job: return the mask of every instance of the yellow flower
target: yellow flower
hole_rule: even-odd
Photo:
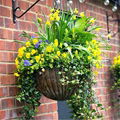
[[[40,54],[39,56],[35,56],[36,63],[37,62],[39,62],[40,58]]]
[[[79,9],[75,8],[74,13],[77,14],[78,14],[78,10]]]
[[[54,44],[57,48],[58,44],[58,40],[56,38],[54,41]]]
[[[30,63],[33,63],[35,61],[31,60],[30,59]]]
[[[26,53],[26,58],[30,58],[30,53]]]
[[[57,51],[57,56],[60,56],[60,51]]]
[[[84,17],[85,16],[84,12],[81,12],[80,15],[80,17]]]
[[[59,15],[58,17],[57,15],[56,20],[59,21],[60,19]]]
[[[101,28],[97,28],[94,30],[98,31],[102,29]]]
[[[74,20],[76,20],[76,15],[73,15],[72,18]]]
[[[61,43],[60,43],[59,47],[60,45],[60,47],[61,49],[63,44]]]
[[[24,53],[23,51],[22,51],[18,53],[18,57],[22,58],[22,57]]]
[[[28,47],[32,44],[29,42],[30,41],[26,42],[26,46]]]
[[[59,15],[60,11],[61,10],[56,10],[56,14],[57,12]]]
[[[109,33],[107,36],[108,39],[111,39],[112,37],[111,33],[110,35]]]
[[[96,68],[101,68],[100,64],[98,63],[95,64]]]
[[[34,49],[33,49],[31,52],[32,56],[33,55],[38,51]]]
[[[51,13],[54,12],[55,9],[54,8],[50,10]]]
[[[96,71],[93,72],[95,73],[93,74],[98,75],[98,72]]]
[[[33,39],[33,43],[34,45],[38,43],[38,39]]]
[[[92,57],[90,56],[88,56],[88,60],[92,60]]]
[[[68,56],[66,55],[68,54],[64,53],[61,55],[65,58]]]
[[[18,59],[16,57],[15,62],[15,64],[18,65],[19,63]]]
[[[54,51],[54,48],[53,47],[49,45],[49,46],[46,47],[46,52],[50,52]]]
[[[95,44],[98,42],[96,40],[92,40],[92,43]]]
[[[20,75],[18,73],[14,73],[14,76],[19,77]]]
[[[38,18],[38,22],[41,23],[42,21],[42,19],[40,18]]]
[[[91,18],[90,22],[93,23],[95,22],[95,19],[93,18]]]
[[[50,21],[54,21],[54,17],[52,15],[50,18]]]
[[[50,21],[47,20],[46,23],[46,25],[50,26],[51,25]]]

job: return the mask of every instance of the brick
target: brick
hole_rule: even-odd
[[[10,74],[13,73],[15,73],[13,72],[17,69],[16,68],[15,64],[7,64],[7,68],[6,72]]]
[[[22,9],[20,10],[27,10],[25,9],[29,8],[29,1],[23,1],[19,0],[18,2],[18,6]]]
[[[30,21],[32,22],[36,20],[36,14],[31,13],[27,13],[25,16],[25,20]]]
[[[5,64],[0,64],[0,73],[1,73],[5,74],[7,70],[7,65]]]
[[[9,96],[16,96],[17,92],[18,92],[18,88],[13,86],[14,87],[9,87]]]
[[[2,108],[3,109],[11,108],[14,107],[14,100],[15,102],[14,98],[6,98],[1,100]]]
[[[4,6],[8,6],[11,7],[12,5],[12,1],[7,0],[3,0],[3,4]]]
[[[14,42],[6,42],[6,50],[15,51],[17,51],[20,45],[18,43]]]
[[[10,17],[10,9],[8,8],[2,7],[1,5],[0,10],[0,16]]]
[[[15,56],[14,53],[10,52],[0,52],[0,62],[13,62],[15,60]]]
[[[0,120],[6,120],[4,119],[6,115],[6,111],[0,110]]]
[[[12,39],[12,31],[7,29],[0,29],[0,38],[3,39]]]
[[[31,29],[31,23],[29,22],[25,22],[21,21],[19,22],[20,26],[19,25],[20,29],[20,30],[24,30],[31,31],[32,27]]]
[[[0,87],[0,97],[3,97],[8,96],[8,87]]]
[[[1,41],[0,39],[0,50],[5,50],[6,48],[6,42],[5,41]]]
[[[0,84],[3,85],[9,85],[16,84],[15,76],[13,75],[1,75],[0,78]]]
[[[0,21],[0,26],[3,27],[4,25],[4,20],[1,16]]]
[[[8,28],[14,28],[16,24],[14,24],[12,19],[5,18],[5,27]]]

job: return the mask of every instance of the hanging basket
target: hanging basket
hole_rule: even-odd
[[[68,100],[72,94],[73,95],[77,90],[78,86],[74,85],[75,86],[71,85],[62,85],[59,80],[60,79],[60,75],[58,75],[58,70],[52,69],[51,70],[47,70],[42,74],[38,73],[37,76],[37,80],[38,90],[45,96],[51,99],[56,100]]]

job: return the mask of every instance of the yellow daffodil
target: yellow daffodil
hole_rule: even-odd
[[[58,40],[56,38],[54,41],[54,44],[57,48],[58,44]]]
[[[55,49],[53,47],[49,45],[49,46],[46,47],[46,52],[51,52]]]
[[[26,53],[26,58],[30,58],[30,53]]]
[[[26,42],[26,46],[29,47],[31,46],[31,44],[28,40],[28,42]]]
[[[16,57],[15,62],[15,64],[18,65],[19,63],[18,59]]]
[[[60,56],[61,53],[59,52],[61,51],[57,51],[57,56]]]
[[[78,10],[79,9],[75,8],[74,13],[77,14],[78,14]]]
[[[39,62],[41,57],[40,56],[40,55],[36,56],[35,57],[36,62]]]
[[[34,49],[33,49],[31,52],[32,56],[33,55],[38,51]]]
[[[53,16],[51,16],[50,19],[50,21],[54,21],[55,20]]]
[[[80,15],[80,17],[84,17],[85,16],[84,12],[81,12]]]
[[[14,76],[19,77],[20,75],[18,73],[14,73]]]
[[[53,9],[50,10],[51,13],[55,11],[54,7]]]
[[[30,59],[30,63],[33,63],[35,61],[31,60]]]
[[[49,20],[47,20],[46,23],[46,25],[50,26],[51,24]]]
[[[55,18],[58,22],[60,19],[60,17],[58,16]]]
[[[91,18],[90,21],[90,23],[95,23],[95,19],[93,18]]]
[[[38,39],[33,39],[33,43],[34,45],[38,43]]]
[[[95,64],[96,68],[101,68],[100,64],[98,63]]]

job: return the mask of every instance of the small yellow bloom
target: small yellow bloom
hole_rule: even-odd
[[[93,72],[95,73],[93,74],[98,75],[98,72],[96,71]]]
[[[54,17],[52,15],[50,18],[50,21],[54,21]]]
[[[39,56],[35,56],[36,63],[37,62],[39,62],[40,58],[40,54]]]
[[[19,77],[20,75],[18,73],[14,73],[14,76]]]
[[[101,28],[97,28],[94,30],[98,31],[102,29]]]
[[[57,48],[58,44],[58,40],[56,38],[54,41],[54,44]]]
[[[78,10],[79,9],[75,8],[74,13],[77,14],[78,14]]]
[[[34,45],[38,43],[38,39],[33,39],[33,43]]]
[[[54,8],[50,10],[51,13],[54,12],[55,9]]]
[[[33,49],[31,52],[32,56],[33,55],[38,51],[34,49]]]
[[[111,39],[112,37],[111,33],[110,35],[109,33],[107,36],[108,39]]]
[[[76,15],[72,16],[72,19],[75,20],[76,20]]]
[[[95,44],[98,42],[96,40],[92,40],[92,43]]]
[[[50,21],[47,20],[46,23],[46,25],[50,26],[51,25]]]
[[[57,51],[57,56],[60,56],[60,51]]]
[[[47,46],[46,48],[46,52],[50,52],[54,51],[54,48],[51,46]]]
[[[80,17],[84,17],[85,16],[84,12],[81,12],[80,15]]]
[[[95,64],[96,68],[101,68],[100,64],[98,63]]]
[[[29,47],[30,47],[31,43],[28,41],[27,43],[26,41],[26,46]]]
[[[30,58],[30,53],[26,53],[26,58]]]
[[[61,55],[65,58],[68,56],[66,55],[68,54],[64,53]]]
[[[38,18],[38,22],[41,23],[42,21],[42,19],[40,18]]]
[[[22,58],[24,53],[23,51],[22,51],[18,53],[18,57]]]
[[[55,18],[58,22],[60,19],[60,17],[58,16]]]
[[[61,42],[59,46],[61,47],[59,48],[62,48],[63,44]]]
[[[93,19],[92,17],[90,20],[91,23],[94,23],[95,21],[94,17]]]
[[[59,15],[60,11],[61,10],[56,10],[56,14],[57,12]]]
[[[15,62],[15,64],[18,65],[19,63],[18,59],[16,57]]]
[[[33,63],[35,61],[31,60],[30,59],[30,63]]]
[[[90,56],[88,56],[88,60],[92,60],[92,57]]]

